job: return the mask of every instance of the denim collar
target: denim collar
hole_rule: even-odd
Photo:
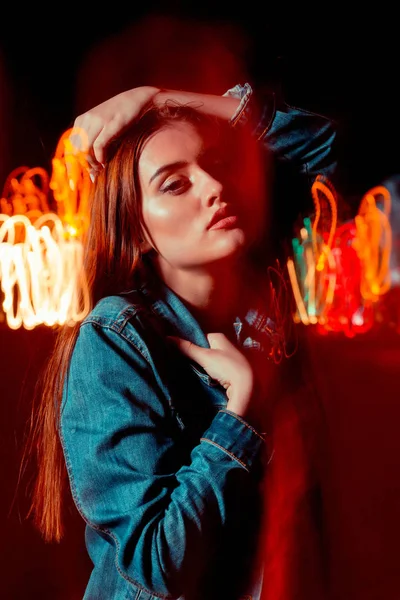
[[[174,291],[157,277],[150,260],[146,260],[146,271],[142,275],[142,283],[138,291],[146,298],[146,303],[155,315],[161,318],[164,324],[167,335],[177,335],[192,342],[201,347],[208,348],[209,344],[205,334],[200,325],[189,309]],[[250,308],[242,315],[237,315],[232,324],[237,343],[241,347],[265,351],[269,354],[274,340],[278,334],[274,321],[267,315],[260,302],[260,306]]]

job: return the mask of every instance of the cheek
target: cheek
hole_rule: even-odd
[[[154,241],[157,242],[157,240],[160,236],[167,237],[176,237],[182,234],[187,228],[188,217],[178,204],[178,203],[171,202],[166,206],[148,206],[143,213],[144,222],[148,232]]]

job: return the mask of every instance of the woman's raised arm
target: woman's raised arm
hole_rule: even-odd
[[[156,87],[148,86],[141,86],[123,92],[113,97],[78,116],[74,122],[74,128],[84,131],[87,138],[88,161],[93,172],[100,170],[105,160],[107,147],[111,140],[121,133],[142,113],[143,109],[151,103],[160,105],[170,100],[184,104],[190,104],[200,111],[220,118],[229,120],[234,116],[240,104],[241,100],[230,95],[221,96],[174,90],[162,90]],[[76,150],[83,150],[79,145],[80,137],[72,133],[71,141]]]

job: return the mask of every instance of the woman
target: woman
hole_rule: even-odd
[[[262,523],[262,484],[272,448],[268,447],[269,418],[278,367],[274,358],[286,352],[279,312],[266,273],[275,260],[269,249],[267,202],[269,186],[263,160],[246,127],[234,127],[248,116],[250,89],[220,97],[207,97],[140,87],[94,109],[74,122],[88,133],[92,172],[94,179],[85,261],[94,307],[82,324],[61,331],[44,382],[38,431],[40,468],[33,505],[36,521],[47,540],[61,539],[61,504],[65,464],[75,505],[86,523],[86,543],[93,567],[84,600],[108,598],[260,599],[262,584],[262,557],[258,547]],[[266,307],[275,306],[274,315]]]

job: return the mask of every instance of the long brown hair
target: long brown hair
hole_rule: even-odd
[[[188,121],[199,127],[207,123],[215,128],[215,124],[191,107],[170,104],[160,108],[150,107],[136,123],[109,147],[107,163],[94,184],[91,193],[89,226],[84,245],[84,268],[88,283],[92,307],[104,296],[119,293],[131,288],[134,283],[141,260],[140,244],[143,238],[140,187],[138,177],[138,161],[144,145],[151,135],[174,121]],[[53,352],[40,378],[35,395],[37,399],[32,411],[31,428],[25,448],[25,460],[34,454],[37,460],[37,473],[32,494],[32,501],[28,516],[33,516],[33,521],[46,541],[60,541],[63,534],[63,500],[67,484],[67,474],[59,434],[59,424],[63,385],[80,326],[77,322],[74,326],[64,326],[57,331]]]

